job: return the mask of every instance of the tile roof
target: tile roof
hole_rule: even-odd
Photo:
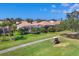
[[[22,27],[29,26],[32,25],[26,21],[21,21],[21,23],[16,26]]]
[[[39,22],[39,25],[43,26],[47,25],[49,25],[51,24],[47,21],[46,21]]]
[[[36,26],[41,25],[39,26],[51,25],[55,25],[60,24],[60,21],[45,21],[39,22],[39,23],[35,21],[36,22],[32,22],[32,24],[27,22],[28,21],[20,21],[22,22],[17,25],[17,26],[21,27],[30,26]],[[18,23],[18,22],[17,21],[17,23]]]

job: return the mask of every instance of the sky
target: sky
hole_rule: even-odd
[[[78,10],[79,12],[79,4],[75,3],[0,3],[0,16],[1,20],[3,18],[18,18],[19,17],[24,19],[28,18],[37,19],[61,19],[61,18],[65,19],[66,17],[66,13],[72,12],[74,10]]]

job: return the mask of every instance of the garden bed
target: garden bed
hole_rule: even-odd
[[[79,39],[79,32],[73,32],[69,33],[65,33],[61,34],[63,36],[64,36],[74,39]]]

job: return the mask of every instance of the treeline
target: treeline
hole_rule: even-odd
[[[3,21],[9,19],[9,20],[20,21],[26,21],[31,22],[35,21],[39,22],[44,21],[57,21],[57,19],[36,19],[28,18],[24,19],[20,18],[3,18],[5,19],[0,19],[0,21]]]

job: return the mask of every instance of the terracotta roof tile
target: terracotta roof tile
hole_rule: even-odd
[[[21,23],[17,26],[21,27],[30,26],[31,24],[26,21],[21,21]]]
[[[41,25],[39,26],[51,25],[55,25],[60,24],[60,21],[44,21],[37,23],[39,22],[32,22],[32,24],[27,22],[28,21],[21,21],[21,23],[17,26],[21,27],[30,26],[36,26]]]

